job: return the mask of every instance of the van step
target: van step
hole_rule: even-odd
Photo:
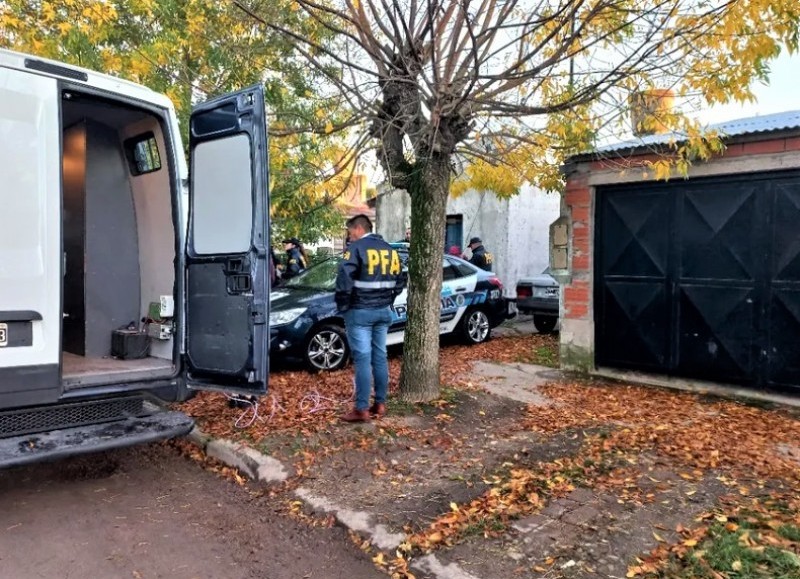
[[[0,411],[0,439],[34,433],[108,422],[151,414],[159,409],[140,395],[133,395],[106,399],[88,400],[39,407]]]
[[[29,464],[49,460],[54,460],[85,453],[105,451],[117,448],[183,436],[190,431],[194,423],[191,418],[180,412],[158,411],[151,415],[135,418],[130,418],[102,424],[95,424],[37,434],[0,439],[0,468]]]

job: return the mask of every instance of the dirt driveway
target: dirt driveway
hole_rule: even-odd
[[[173,579],[233,579],[368,578],[381,577],[368,558],[356,548],[341,529],[312,527],[282,515],[282,507],[210,473],[166,446],[154,445],[55,463],[0,472],[0,568],[2,577],[59,579],[92,577],[138,579],[168,578]]]

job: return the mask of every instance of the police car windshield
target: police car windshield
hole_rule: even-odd
[[[297,276],[286,281],[283,285],[283,287],[321,291],[335,291],[337,273],[339,264],[342,260],[341,256],[335,256],[309,268]],[[400,257],[403,270],[407,270],[408,253],[403,251],[398,251]]]
[[[304,289],[309,289],[321,291],[334,291],[335,287],[337,272],[341,258],[337,256],[331,258],[309,268],[297,276],[286,281],[283,286]]]

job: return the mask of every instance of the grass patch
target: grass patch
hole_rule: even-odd
[[[504,532],[507,528],[505,524],[498,517],[492,516],[480,520],[467,526],[464,530],[462,536],[465,538],[479,536],[486,536]]]
[[[556,349],[550,346],[539,346],[534,351],[532,359],[533,363],[544,366],[553,367],[559,367],[559,355]]]
[[[760,521],[755,518],[750,518],[734,529],[721,523],[715,523],[709,528],[707,538],[681,560],[673,559],[662,572],[656,576],[666,578],[678,578],[717,579],[721,574],[731,579],[797,579],[800,575],[800,557],[791,550],[762,540],[766,531]],[[800,528],[794,525],[788,524],[778,528],[778,535],[790,541],[794,541],[800,538]]]
[[[417,405],[414,403],[406,401],[396,397],[393,397],[388,400],[387,408],[391,415],[400,416],[405,416],[417,413],[418,409]]]
[[[795,525],[791,524],[787,524],[782,526],[778,530],[778,534],[785,539],[796,542],[800,542],[800,526]]]

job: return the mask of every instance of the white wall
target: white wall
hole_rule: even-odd
[[[508,237],[509,201],[499,199],[491,192],[470,190],[457,198],[451,198],[448,202],[447,211],[448,215],[461,215],[463,220],[463,236],[464,250],[472,237],[480,237],[486,250],[492,254],[494,260],[492,269],[507,286],[507,274],[509,263],[513,258],[508,252]]]
[[[410,226],[411,206],[411,197],[405,190],[391,189],[381,186],[378,190],[378,196],[376,200],[376,208],[375,231],[390,243],[404,239],[406,229]]]
[[[465,246],[471,237],[481,237],[488,252],[493,253],[494,265],[493,270],[503,282],[509,295],[514,295],[517,280],[523,277],[540,274],[549,264],[549,225],[558,218],[560,211],[560,196],[556,193],[546,193],[525,185],[517,195],[507,200],[498,199],[493,193],[470,190],[460,197],[448,200],[447,215],[461,215],[463,220],[463,238]],[[407,224],[410,220],[410,198],[404,190],[383,191],[377,198],[377,232],[389,241],[402,240]]]
[[[544,192],[525,185],[517,196],[511,198],[509,206],[509,253],[518,257],[512,260],[506,271],[506,276],[503,281],[514,288],[519,278],[540,274],[549,264],[549,226],[560,216],[560,194]]]

